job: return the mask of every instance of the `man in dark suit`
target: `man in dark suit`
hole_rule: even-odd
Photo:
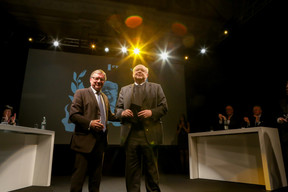
[[[99,189],[102,171],[102,166],[104,151],[107,145],[107,128],[106,126],[107,120],[115,120],[115,117],[110,110],[110,105],[107,97],[101,90],[106,80],[106,73],[102,70],[94,70],[90,76],[90,82],[91,86],[87,88],[76,90],[70,111],[70,119],[75,125],[75,130],[71,142],[71,149],[75,151],[75,163],[71,181],[70,192],[78,192],[82,191],[83,184],[88,172],[89,180],[89,192],[99,192]]]
[[[218,115],[219,120],[218,123],[218,128],[219,130],[234,129],[241,128],[241,120],[238,116],[234,114],[234,107],[233,109],[232,105],[227,105],[225,108],[225,115],[219,114]]]
[[[271,126],[271,121],[267,116],[263,115],[261,106],[257,105],[256,105],[254,106],[253,107],[253,115],[252,115],[249,117],[244,117],[244,127],[248,128],[249,127],[258,127],[262,126],[263,127],[267,127]]]
[[[154,152],[154,146],[158,145],[162,143],[163,129],[161,119],[167,112],[168,108],[166,98],[162,89],[161,85],[155,83],[147,82],[148,72],[148,68],[141,64],[134,67],[133,72],[134,83],[121,88],[118,99],[115,113],[117,118],[121,119],[122,126],[121,127],[121,142],[125,144],[126,156],[126,187],[128,192],[140,192],[141,177],[142,173],[141,166],[143,162],[143,170],[145,175],[145,179],[147,192],[160,192],[159,183],[159,176],[157,162],[157,156]]]

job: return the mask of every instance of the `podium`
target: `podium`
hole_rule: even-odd
[[[50,186],[52,165],[52,160],[54,144],[54,131],[44,130],[19,126],[14,126],[10,125],[0,124],[0,192],[5,192],[27,187],[32,186]]]
[[[265,185],[266,190],[272,190],[287,186],[287,183],[278,131],[276,128],[260,127],[255,127],[253,128],[245,128],[207,132],[193,133],[188,134],[189,148],[190,179],[194,179],[198,178],[227,181],[263,185]]]

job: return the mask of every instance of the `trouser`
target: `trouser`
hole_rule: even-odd
[[[74,169],[72,174],[71,181],[70,192],[81,192],[87,173],[89,178],[88,183],[89,192],[99,192],[100,184],[102,173],[102,167],[104,155],[104,148],[101,144],[97,143],[94,147],[91,153],[87,153],[89,154],[84,153],[76,152],[75,156],[75,160]]]
[[[158,171],[157,158],[154,151],[152,146],[147,142],[144,131],[140,135],[143,135],[139,137],[139,132],[137,137],[134,137],[133,134],[128,137],[127,142],[125,147],[126,149],[126,184],[127,192],[140,192],[140,188],[142,171],[142,164],[143,166],[143,170],[145,177],[145,183],[147,192],[160,192],[159,183],[159,175]]]

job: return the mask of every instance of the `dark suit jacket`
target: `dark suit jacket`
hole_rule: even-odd
[[[250,122],[250,126],[247,126],[247,122],[246,125],[246,127],[260,127],[260,126],[263,127],[270,127],[271,125],[271,120],[266,116],[262,114],[260,118],[260,122],[259,124],[255,124],[255,122],[256,118],[252,115],[248,117]]]
[[[228,127],[230,129],[234,129],[241,128],[242,124],[242,122],[238,115],[233,114],[231,118],[230,119],[230,123]],[[224,130],[224,119],[222,123],[223,124],[219,124],[219,118],[218,120],[218,127],[215,129],[220,130]],[[227,116],[226,117],[227,119]]]
[[[150,109],[152,112],[152,116],[144,120],[143,123],[146,136],[149,143],[157,145],[163,143],[163,128],[161,120],[161,117],[165,115],[168,111],[168,107],[165,95],[162,89],[161,85],[154,83],[146,82],[145,92],[143,97],[143,101],[142,110],[146,109]],[[121,143],[124,144],[128,136],[131,129],[131,122],[129,119],[121,118],[122,111],[130,108],[132,97],[133,92],[134,84],[131,84],[121,88],[116,106],[115,113],[116,117],[121,120],[122,125],[120,135],[121,139]]]
[[[95,145],[97,138],[101,137],[105,137],[104,141],[106,147],[107,143],[107,128],[105,133],[97,132],[92,130],[88,130],[91,119],[92,120],[100,119],[100,112],[99,108],[98,103],[94,94],[91,87],[87,88],[79,89],[75,92],[73,101],[70,110],[70,119],[75,125],[75,130],[71,142],[71,148],[76,151],[86,153],[90,153]],[[105,104],[106,110],[106,120],[115,120],[115,117],[110,110],[110,106],[109,101],[106,95],[101,92]]]

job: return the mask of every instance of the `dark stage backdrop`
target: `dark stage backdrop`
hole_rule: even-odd
[[[75,125],[68,121],[70,105],[74,94],[77,89],[85,88],[90,86],[89,79],[91,72],[96,69],[103,69],[106,73],[108,78],[103,87],[103,91],[109,98],[111,109],[114,112],[115,107],[119,91],[121,87],[133,82],[132,73],[132,61],[126,61],[117,57],[97,56],[45,50],[31,49],[29,51],[25,75],[22,95],[19,114],[19,122],[21,126],[34,127],[35,123],[40,127],[43,115],[47,120],[47,129],[55,131],[55,144],[68,144]],[[175,144],[176,125],[179,118],[182,113],[186,114],[186,108],[184,66],[180,64],[172,64],[159,62],[149,64],[149,81],[161,84],[167,98],[169,111],[167,115],[163,118],[164,130],[164,144],[167,145]],[[109,134],[108,138],[110,144],[120,144],[120,123],[116,122],[109,122]]]

